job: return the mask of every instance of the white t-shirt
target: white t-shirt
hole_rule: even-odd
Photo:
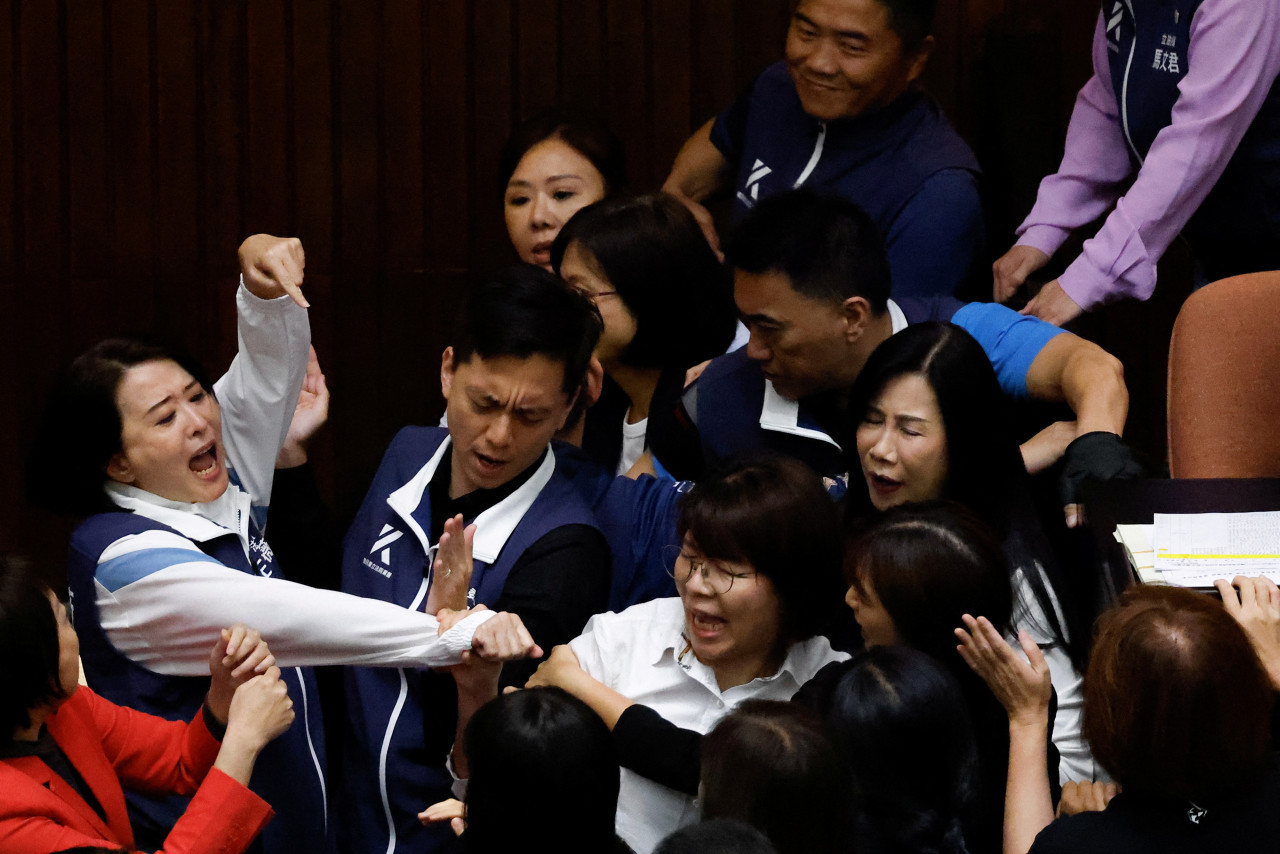
[[[634,424],[628,423],[629,413],[623,417],[622,432],[622,449],[616,474],[620,476],[625,475],[643,454],[646,447],[645,439],[647,428],[648,418],[642,419]]]

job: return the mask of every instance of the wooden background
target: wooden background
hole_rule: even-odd
[[[216,372],[234,352],[234,251],[243,236],[260,231],[302,237],[315,340],[334,395],[331,424],[315,452],[324,488],[342,512],[354,509],[391,434],[404,423],[434,422],[440,412],[438,358],[458,294],[470,277],[514,260],[503,230],[495,162],[513,123],[555,102],[598,109],[626,142],[633,189],[655,189],[684,138],[781,53],[790,0],[0,0],[0,464],[0,546],[60,562],[68,525],[25,506],[20,477],[37,413],[58,367],[100,337],[155,328],[177,335]],[[985,169],[992,253],[1003,251],[1032,202],[1038,179],[1056,167],[1074,92],[1085,81],[1097,0],[941,0],[927,84],[974,147]],[[1088,319],[1081,329],[1125,359],[1135,400],[1129,436],[1153,461],[1163,459],[1163,390],[1168,328],[1185,287],[1166,282],[1153,304],[1112,309]]]

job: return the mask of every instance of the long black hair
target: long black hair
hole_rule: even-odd
[[[858,421],[891,381],[903,376],[918,375],[926,381],[936,397],[946,435],[947,475],[941,497],[965,506],[998,534],[1013,573],[1020,569],[1044,617],[1043,630],[1064,645],[1077,667],[1082,667],[1088,631],[1087,618],[1077,612],[1065,596],[1053,596],[1049,588],[1061,592],[1069,589],[1033,504],[1026,469],[1012,431],[1009,401],[1000,387],[992,363],[976,340],[965,329],[950,323],[928,322],[908,326],[879,345],[868,359],[851,392],[850,411]],[[850,489],[846,512],[851,523],[876,515],[865,486]],[[1059,617],[1059,608],[1066,617],[1066,629]]]

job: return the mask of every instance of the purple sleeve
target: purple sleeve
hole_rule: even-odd
[[[1157,261],[1213,188],[1268,94],[1280,68],[1280,0],[1240,3],[1229,0],[1204,0],[1191,22],[1186,74],[1180,83],[1170,125],[1158,134],[1134,182],[1096,236],[1084,244],[1082,253],[1058,279],[1065,293],[1085,309],[1122,297],[1148,299],[1155,287]]]
[[[1041,181],[1033,209],[1017,231],[1019,244],[1030,245],[1051,256],[1064,243],[1072,231],[1097,219],[1116,201],[1132,171],[1128,150],[1122,134],[1118,109],[1111,80],[1103,19],[1100,13],[1095,30],[1092,49],[1093,75],[1077,95],[1068,129],[1062,162],[1057,172]]]

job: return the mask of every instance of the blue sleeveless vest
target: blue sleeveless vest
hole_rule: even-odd
[[[1280,154],[1280,84],[1273,82],[1266,98],[1214,188],[1182,231],[1210,280],[1243,273],[1280,268]],[[1104,0],[1103,9],[1110,69],[1123,131],[1135,168],[1144,161],[1158,133],[1170,124],[1172,111],[1179,94],[1177,86],[1187,72],[1191,21],[1203,0]],[[1230,58],[1202,56],[1200,62],[1222,62]]]
[[[82,523],[72,535],[68,568],[74,616],[86,676],[93,690],[111,701],[171,720],[191,720],[200,709],[209,687],[209,677],[179,677],[159,675],[126,658],[112,646],[100,624],[94,576],[100,554],[119,538],[148,531],[180,532],[140,515],[125,511],[96,514]],[[312,668],[281,668],[297,716],[293,725],[261,751],[249,786],[277,812],[251,850],[282,854],[299,851],[330,852],[334,835],[329,832],[323,776],[326,763],[322,715]],[[128,793],[129,816],[139,839],[161,840],[185,809],[188,797],[151,797]],[[197,546],[231,571],[284,577],[261,537],[253,535],[253,567],[247,559],[238,537],[230,533]]]
[[[454,698],[428,695],[430,689],[419,670],[380,668],[347,668],[346,678],[351,729],[343,764],[343,833],[347,844],[366,852],[418,852],[444,849],[454,840],[448,827],[424,828],[415,816],[426,806],[448,797],[452,778],[443,766],[454,732],[436,733],[423,711]],[[443,428],[406,427],[393,439],[344,542],[343,591],[419,609],[425,600],[425,572],[429,559],[415,533],[387,501],[388,496],[414,478],[449,436]],[[592,513],[565,477],[557,470],[531,504],[491,565],[476,561],[473,576],[474,603],[493,607],[519,557],[543,536],[561,526],[576,524],[597,527]],[[430,493],[426,488],[412,518],[429,537],[431,522]]]

